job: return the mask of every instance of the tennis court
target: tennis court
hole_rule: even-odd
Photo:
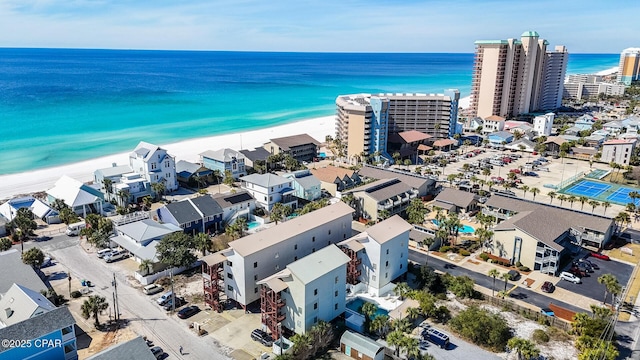
[[[624,205],[633,202],[638,206],[640,203],[640,199],[633,200],[627,195],[631,192],[640,192],[640,189],[623,186],[616,184],[605,183],[591,180],[580,180],[572,184],[561,190],[560,193],[578,196],[583,196],[603,202],[604,201]]]

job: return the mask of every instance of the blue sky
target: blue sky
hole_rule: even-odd
[[[536,30],[553,45],[565,44],[572,53],[617,53],[625,47],[640,47],[640,22],[636,19],[640,11],[640,1],[634,0],[552,0],[494,0],[490,1],[456,0],[320,0],[314,1],[294,0],[16,0],[0,0],[0,47],[48,47],[146,49],[191,49],[214,50],[378,52],[474,52],[473,41],[480,39],[500,39],[519,36],[524,30]]]

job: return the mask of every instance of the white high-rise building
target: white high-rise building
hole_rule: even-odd
[[[533,121],[534,129],[538,136],[548,136],[551,134],[553,122],[555,117],[555,113],[547,113],[547,114],[535,117]]]

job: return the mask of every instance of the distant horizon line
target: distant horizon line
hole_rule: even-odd
[[[290,51],[268,50],[224,50],[202,49],[146,49],[124,48],[93,48],[89,47],[85,48],[59,47],[4,47],[0,46],[0,50],[74,50],[97,51],[121,51],[144,52],[214,52],[257,53],[298,53],[321,54],[474,54],[474,52],[444,52],[440,51],[430,52],[406,52],[394,51],[390,52],[386,51]],[[618,55],[621,53],[591,53],[569,52],[569,55],[573,54],[578,55]]]

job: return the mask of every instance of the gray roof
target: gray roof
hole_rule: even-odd
[[[114,345],[106,349],[87,358],[87,360],[111,360],[115,359],[122,360],[156,360],[155,356],[151,353],[150,349],[146,344],[143,338],[140,336],[128,341]]]
[[[187,223],[201,220],[203,216],[206,217],[216,215],[221,215],[223,211],[219,204],[210,196],[200,196],[193,198],[189,198],[179,201],[166,204],[165,207],[173,216],[179,224],[185,224]]]
[[[406,173],[407,172],[394,171],[368,165],[365,165],[359,170],[358,175],[374,179],[387,179],[396,178],[415,189],[419,189],[426,184],[433,184],[436,182],[434,180],[417,175]]]
[[[288,184],[291,180],[280,176],[269,173],[264,174],[253,174],[242,177],[241,179],[243,182],[252,183],[259,186],[266,188],[273,186],[276,186],[282,184]]]
[[[240,154],[241,152],[245,157],[253,162],[260,160],[265,161],[271,154],[270,152],[265,149],[261,147],[257,148],[253,149],[255,150],[240,150]]]
[[[493,195],[486,201],[485,206],[508,210],[514,212],[531,211],[532,213],[539,209],[543,209],[547,213],[551,215],[548,220],[554,224],[561,224],[567,229],[571,227],[594,230],[605,234],[613,224],[613,219],[605,216],[591,214],[575,210],[567,209],[546,204],[523,200],[516,198],[497,195]],[[533,222],[540,227],[548,226],[546,222],[540,223],[541,219],[537,219],[540,215],[533,217],[529,220]],[[544,223],[544,226],[539,225]]]
[[[144,245],[141,243],[132,241],[122,236],[118,235],[111,238],[111,240],[137,257],[143,260],[150,260],[153,262],[158,262],[156,248],[160,240],[154,240],[150,241]]]
[[[350,260],[350,258],[334,244],[332,244],[300,259],[286,266],[295,277],[299,278],[303,284],[307,284],[336,269],[347,264]]]
[[[245,157],[242,152],[227,148],[221,149],[216,151],[208,150],[198,155],[202,156],[204,158],[208,158],[216,160],[222,162],[231,162],[234,158],[239,159],[244,159]]]
[[[375,358],[376,354],[384,350],[384,346],[369,338],[355,332],[348,330],[343,333],[340,340],[341,344],[344,344],[371,358]]]
[[[216,194],[211,197],[218,203],[218,205],[223,209],[232,206],[236,204],[249,201],[254,200],[252,196],[245,190],[242,190],[236,193]]]
[[[393,178],[394,179],[382,179],[347,191],[352,193],[363,192],[367,193],[370,197],[379,202],[389,199],[412,190],[413,188],[397,179]]]
[[[133,172],[133,171],[129,165],[120,165],[118,166],[114,166],[96,170],[94,173],[96,174],[100,174],[104,177],[109,177],[120,176],[120,175]]]
[[[150,219],[146,219],[139,221],[119,226],[117,226],[117,230],[127,235],[137,241],[142,241],[154,239],[159,239],[166,235],[170,234],[177,231],[182,231],[182,229],[172,224],[164,223],[166,224],[161,224]]]
[[[270,141],[277,145],[284,151],[288,151],[293,147],[306,145],[309,144],[313,144],[319,147],[320,143],[308,134],[300,134],[296,135],[278,138],[271,139]]]
[[[542,209],[538,209],[533,211],[523,211],[502,222],[495,227],[494,231],[498,231],[518,229],[558,251],[561,251],[565,248],[554,241],[560,238],[569,228],[561,221],[556,220],[553,213]]]
[[[13,284],[13,286],[5,293],[0,301],[0,309],[5,310],[0,312],[0,323],[7,325],[11,325],[29,318],[33,316],[36,310],[40,309],[44,311],[49,311],[56,308],[47,298],[37,291],[32,290],[18,284]]]
[[[4,339],[21,340],[33,340],[67,327],[74,325],[76,322],[67,307],[60,307],[4,328],[0,328],[0,338]],[[0,354],[8,349],[0,344]]]
[[[136,147],[133,152],[134,153],[143,156],[145,160],[148,160],[149,156],[153,154],[156,150],[161,149],[157,146],[143,141],[141,141]]]
[[[223,211],[220,205],[210,196],[200,196],[196,197],[189,200],[203,213],[204,217],[216,215],[222,215]]]
[[[11,249],[4,252],[0,252],[0,272],[3,276],[0,276],[0,294],[5,294],[11,287],[15,283],[36,291],[45,290],[48,288],[36,273],[31,266],[24,264],[22,261],[20,252],[16,249]]]
[[[475,194],[468,192],[455,189],[451,188],[446,188],[439,193],[435,199],[438,202],[446,203],[455,205],[462,208],[466,208],[470,205],[475,201],[477,201]]]
[[[407,233],[407,241],[409,231],[414,227],[397,215],[395,215],[370,227],[366,229],[366,233],[375,241],[380,244],[382,244],[404,233]]]
[[[203,167],[199,164],[189,162],[184,160],[181,160],[176,163],[176,173],[186,178],[192,175],[198,171],[198,170]]]
[[[333,220],[346,216],[351,216],[355,209],[342,202],[336,203],[292,219],[261,231],[244,237],[229,243],[229,246],[236,252],[242,256],[246,256],[258,252],[275,244],[289,239],[296,235],[304,233],[323,225]]]
[[[305,189],[308,189],[314,187],[318,187],[321,185],[320,180],[313,175],[309,170],[303,170],[295,172],[282,175],[287,178],[291,178],[299,184]]]
[[[413,229],[411,229],[409,233],[409,239],[413,241],[418,242],[418,243],[423,241],[427,238],[431,238],[435,237],[431,234]]]

